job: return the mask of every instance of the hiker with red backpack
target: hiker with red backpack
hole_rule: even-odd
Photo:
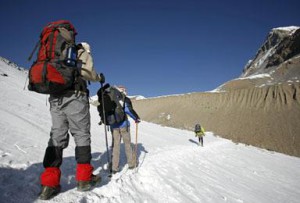
[[[101,181],[101,177],[93,175],[93,168],[91,164],[91,148],[90,119],[87,80],[94,81],[98,81],[103,83],[105,79],[103,74],[97,74],[93,65],[93,60],[90,51],[90,46],[86,43],[81,43],[76,46],[75,41],[76,30],[72,24],[68,21],[62,20],[50,23],[44,28],[40,37],[38,57],[29,70],[29,82],[28,89],[35,92],[45,94],[50,94],[49,100],[52,123],[49,142],[45,152],[43,163],[44,169],[40,177],[42,188],[39,198],[45,200],[50,199],[60,191],[60,182],[61,172],[60,167],[63,160],[63,150],[68,146],[69,138],[69,132],[73,137],[76,145],[75,150],[75,158],[77,163],[76,172],[77,190],[84,191],[90,190],[93,186]]]

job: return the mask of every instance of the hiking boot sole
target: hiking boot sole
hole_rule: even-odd
[[[59,194],[61,190],[61,188],[59,185],[57,188],[53,188],[45,186],[43,186],[42,191],[40,193],[38,198],[42,200],[48,200]]]
[[[91,181],[87,183],[86,182],[80,183],[78,183],[77,187],[77,191],[83,192],[88,191],[99,185],[101,182],[101,178],[100,176]],[[84,185],[85,184],[87,185]]]

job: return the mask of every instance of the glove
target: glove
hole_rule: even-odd
[[[140,119],[136,119],[135,122],[136,123],[140,123],[142,121]]]
[[[99,82],[101,83],[105,83],[105,77],[103,73],[101,73],[97,76],[100,78]]]

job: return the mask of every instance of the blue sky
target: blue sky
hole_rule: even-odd
[[[47,23],[61,19],[71,20],[78,32],[77,42],[86,41],[91,45],[96,70],[105,74],[107,82],[118,85],[123,85],[127,87],[129,95],[143,95],[147,97],[194,92],[210,91],[227,81],[240,76],[247,61],[253,58],[269,32],[272,28],[295,25],[300,27],[300,1],[292,0],[258,0],[248,1],[218,0],[96,0],[0,0],[0,24],[1,28],[0,47],[0,55],[12,61],[25,68],[29,68],[32,62],[28,62],[27,59],[39,37],[41,30]],[[96,93],[99,84],[95,83],[90,86],[92,95]]]

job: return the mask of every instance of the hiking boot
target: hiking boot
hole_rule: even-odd
[[[98,185],[101,181],[101,177],[100,176],[92,175],[92,177],[90,181],[78,181],[77,184],[77,190],[80,191],[87,191],[91,190],[94,186]]]
[[[131,170],[137,167],[134,165],[132,166],[127,167]]]
[[[118,173],[118,171],[113,170],[109,173],[108,177],[111,178],[114,174]]]
[[[61,186],[60,185],[56,187],[42,186],[42,189],[39,195],[39,199],[43,200],[47,200],[53,197],[59,193],[61,189]]]

